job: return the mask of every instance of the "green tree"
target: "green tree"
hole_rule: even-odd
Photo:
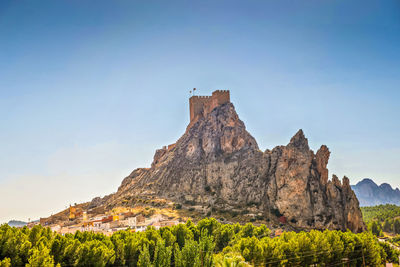
[[[344,244],[341,237],[339,232],[337,231],[323,231],[326,236],[330,246],[329,255],[328,253],[329,263],[335,264],[343,259]]]
[[[200,226],[200,228],[197,226],[189,219],[186,223],[187,230],[188,228],[193,234],[193,239],[196,241],[198,241],[200,236],[201,228]],[[207,220],[207,218],[202,220],[200,221]]]
[[[384,242],[380,242],[379,244],[382,248],[384,253],[383,255],[386,260],[390,262],[398,262],[400,253],[400,251],[396,249],[393,249],[388,243]]]
[[[327,237],[326,232],[322,232],[313,230],[308,233],[312,243],[312,252],[316,252],[313,256],[314,260],[314,262],[321,263],[326,263],[329,261],[329,257],[331,249],[331,245]]]
[[[259,239],[265,237],[269,237],[271,233],[271,232],[267,227],[266,225],[261,225],[255,229],[254,233],[257,237]]]
[[[129,266],[136,266],[138,261],[139,256],[144,246],[145,246],[149,249],[150,246],[155,246],[155,244],[153,240],[151,245],[150,242],[146,237],[146,233],[142,232],[138,232],[140,233],[134,233],[128,236],[126,239],[125,244],[126,242],[125,249],[125,256],[126,264]]]
[[[117,266],[124,266],[125,264],[125,245],[124,240],[120,238],[121,237],[116,234],[112,236],[112,240],[114,247],[115,255],[115,259],[114,264]]]
[[[187,240],[184,247],[180,251],[179,246],[175,246],[175,254],[174,252],[175,260],[175,266],[178,267],[197,267],[201,266],[199,249],[198,244],[198,243],[193,240]]]
[[[77,265],[82,266],[90,266],[101,267],[113,264],[115,260],[115,253],[113,249],[108,247],[102,242],[98,240],[91,240],[83,243],[79,246],[77,260]]]
[[[32,246],[35,246],[38,242],[41,236],[42,228],[40,225],[36,225],[30,230],[29,237],[29,241],[31,242]]]
[[[7,225],[2,225],[0,228],[0,258],[4,258],[6,257],[11,259],[11,264],[14,266],[18,266],[25,265],[28,261],[30,254],[30,250],[32,246],[29,240],[28,236],[30,232],[26,227],[24,230],[16,229],[18,228],[13,228]]]
[[[176,238],[176,242],[177,242],[180,248],[181,248],[185,245],[185,241],[188,240],[193,240],[194,236],[192,231],[189,230],[185,224],[180,224],[173,226],[172,231]]]
[[[47,267],[54,266],[54,260],[52,256],[50,255],[50,251],[47,247],[40,245],[39,247],[35,247],[30,251],[31,255],[26,266],[31,267],[36,267],[40,266]]]
[[[245,224],[242,228],[240,232],[241,237],[245,238],[247,237],[251,237],[255,235],[256,231],[256,227],[251,223],[246,223],[248,224]]]
[[[382,263],[381,252],[383,250],[374,236],[370,233],[368,233],[364,232],[359,235],[361,242],[361,248],[363,252],[367,266],[378,266]]]
[[[172,245],[176,242],[176,238],[171,231],[171,229],[166,227],[162,228],[160,230],[162,238],[165,242],[165,246],[174,246]]]
[[[153,262],[153,266],[156,267],[163,267],[170,266],[171,264],[172,248],[167,246],[166,246],[164,241],[159,241],[156,246],[154,258]]]
[[[73,238],[73,237],[68,235],[68,236],[65,242],[65,247],[64,251],[62,255],[58,256],[58,260],[66,265],[70,266],[74,266],[77,260],[79,248],[80,248],[81,244],[78,240],[74,239]],[[62,260],[59,259],[62,258]]]
[[[242,256],[244,257],[247,262],[249,262],[254,265],[259,265],[263,263],[263,247],[262,242],[259,241],[256,237],[252,236],[252,237],[241,238],[238,242],[236,246],[236,248],[240,251]]]
[[[214,235],[216,230],[217,231],[220,228],[221,224],[214,218],[206,218],[198,222],[197,228],[198,228],[200,234],[205,229],[206,229],[209,235]]]
[[[393,225],[393,232],[396,234],[400,234],[400,219],[395,219]]]
[[[212,236],[208,236],[208,232],[206,228],[202,231],[201,236],[199,242],[199,249],[201,266],[204,267],[211,267],[213,264],[213,256],[214,252],[215,244],[213,241],[213,237]]]
[[[376,221],[372,221],[368,226],[368,229],[376,236],[382,236],[382,232],[380,224]],[[400,227],[400,224],[399,225]]]
[[[148,244],[148,249],[150,254],[150,258],[152,259],[154,258],[155,248],[157,243],[162,239],[159,232],[155,228],[151,226],[152,227],[148,227],[145,232],[145,236],[148,241],[147,246]]]
[[[215,266],[218,267],[248,267],[251,265],[249,264],[248,264],[240,254],[236,253],[229,253],[227,254],[217,254],[214,258]]]
[[[388,220],[390,219],[386,219],[383,224],[382,227],[383,231],[388,232],[392,232],[392,223]]]
[[[140,254],[137,264],[138,267],[152,267],[153,265],[151,264],[150,255],[149,251],[148,246],[144,246],[141,251]]]
[[[233,226],[228,224],[221,226],[215,236],[216,250],[219,252],[223,250],[229,243],[233,238],[235,236],[235,232]]]
[[[302,232],[300,232],[294,240],[293,244],[293,248],[295,251],[297,258],[295,259],[299,266],[310,266],[314,261],[314,255],[312,254],[313,250],[313,243],[310,238],[308,233]],[[340,247],[340,248],[342,252],[342,247]]]
[[[0,267],[11,267],[11,259],[9,258],[4,258],[4,259],[0,261]]]

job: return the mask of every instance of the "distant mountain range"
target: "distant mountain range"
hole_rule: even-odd
[[[360,206],[373,206],[383,204],[391,204],[400,205],[400,191],[398,188],[394,189],[390,185],[386,183],[382,183],[379,187],[373,180],[366,178],[356,184],[351,186],[357,197],[360,203]]]
[[[8,223],[9,226],[14,227],[22,227],[26,225],[27,225],[27,223],[22,221],[14,220],[10,220]]]

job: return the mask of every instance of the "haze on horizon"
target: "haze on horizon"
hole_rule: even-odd
[[[189,119],[188,99],[190,90],[196,86],[198,94],[208,95],[215,89],[229,89],[238,114],[263,150],[287,143],[299,128],[303,129],[312,149],[316,151],[324,143],[332,152],[329,165],[330,175],[349,176],[352,185],[367,176],[379,184],[384,182],[400,187],[400,104],[400,1],[387,1],[208,1],[195,2],[183,1],[86,1],[70,0],[33,2],[25,0],[0,2],[0,148],[0,223],[13,219],[25,220],[48,216],[75,202],[87,201],[116,191],[123,178],[136,168],[150,166],[155,150],[176,141],[184,132]]]

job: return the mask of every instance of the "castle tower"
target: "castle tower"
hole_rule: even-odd
[[[190,97],[189,101],[190,111],[190,125],[198,119],[198,118],[207,116],[213,109],[219,106],[230,102],[230,94],[229,90],[215,90],[211,96],[194,96]]]
[[[230,94],[229,90],[217,90],[212,93],[210,106],[208,107],[209,109],[207,113],[209,113],[215,108],[226,103],[229,103],[230,101]]]

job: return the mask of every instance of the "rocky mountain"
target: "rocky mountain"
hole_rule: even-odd
[[[372,206],[384,204],[391,204],[400,205],[400,191],[398,188],[394,189],[390,185],[386,183],[382,183],[379,187],[373,180],[366,178],[356,184],[351,186],[357,197],[359,201],[361,206]]]
[[[16,227],[22,227],[26,225],[27,225],[27,223],[22,221],[15,220],[11,220],[7,223],[9,226]]]
[[[214,106],[201,109],[195,114],[183,136],[174,144],[156,151],[151,168],[138,168],[123,180],[117,192],[101,199],[97,198],[90,203],[90,207],[104,207],[108,209],[121,205],[135,205],[138,200],[143,201],[156,198],[179,203],[185,208],[194,208],[206,214],[212,210],[220,210],[232,212],[240,212],[244,210],[266,218],[280,218],[289,224],[300,229],[349,229],[355,232],[362,231],[365,227],[357,198],[350,186],[348,177],[344,177],[341,182],[335,175],[329,181],[327,166],[330,154],[328,148],[323,144],[315,154],[310,148],[302,130],[298,131],[286,146],[278,146],[271,150],[261,151],[255,139],[247,132],[244,124],[239,118],[231,101],[221,103],[211,100]]]

